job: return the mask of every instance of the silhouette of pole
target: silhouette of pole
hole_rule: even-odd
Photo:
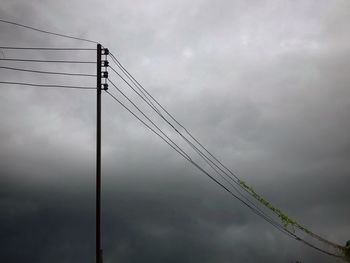
[[[101,235],[101,105],[102,81],[101,70],[102,64],[101,60],[102,52],[101,44],[97,44],[97,122],[96,153],[96,263],[102,263]]]

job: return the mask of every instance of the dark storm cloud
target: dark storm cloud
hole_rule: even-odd
[[[111,261],[122,260],[126,262],[153,261],[188,262],[198,260],[206,262],[219,261],[235,261],[256,262],[256,258],[265,261],[282,260],[286,257],[290,259],[299,259],[302,247],[286,238],[281,237],[279,232],[274,231],[230,199],[224,194],[207,191],[207,183],[197,179],[197,188],[185,185],[186,178],[182,177],[169,183],[162,183],[158,188],[148,181],[137,180],[143,187],[121,180],[113,186],[104,186],[108,196],[104,196],[104,246],[106,255]],[[6,185],[2,207],[10,210],[1,219],[5,226],[2,237],[6,250],[4,257],[9,262],[14,262],[22,256],[43,263],[49,259],[53,262],[65,260],[69,262],[88,260],[92,256],[93,209],[91,197],[85,194],[77,194],[74,189],[63,191],[34,191],[17,183],[14,191],[10,185]],[[25,247],[16,253],[17,244]],[[323,257],[313,254],[321,263]],[[288,244],[289,250],[284,250],[283,246]],[[47,187],[52,189],[53,185],[48,182]],[[12,202],[5,205],[8,198]]]
[[[349,3],[342,1],[326,2],[221,1],[217,3],[210,1],[119,1],[115,2],[101,1],[3,1],[0,10],[1,18],[100,41],[116,53],[135,76],[187,127],[230,167],[274,204],[321,235],[341,244],[349,238],[349,165],[350,143],[348,114],[350,110],[348,44]],[[106,262],[289,262],[299,260],[307,262],[338,262],[286,237],[234,200],[185,162],[108,98],[103,96],[103,221],[103,244]],[[0,98],[0,165],[0,210],[1,256],[7,262],[63,262],[93,261],[94,241],[94,161],[95,101],[93,92],[38,90],[2,86]],[[1,46],[82,46],[80,42],[51,37],[1,24]],[[94,80],[41,77],[0,71],[0,79],[7,80],[84,85],[94,85]],[[52,70],[95,73],[93,68],[53,66]],[[68,59],[71,55],[33,52],[31,57]],[[80,53],[73,56],[86,60],[94,59],[94,53]],[[5,57],[28,55],[23,53],[5,51]],[[115,77],[118,86],[125,88]],[[167,130],[176,141],[175,134]]]
[[[117,187],[113,189],[116,193],[105,198],[104,213],[104,246],[106,255],[111,261],[120,260],[127,262],[152,261],[189,262],[195,260],[210,262],[217,260],[243,260],[253,263],[256,256],[268,259],[268,255],[262,252],[258,245],[266,237],[274,239],[270,233],[261,233],[261,226],[254,227],[254,224],[242,208],[233,205],[222,195],[214,200],[206,194],[191,190],[192,194],[182,191],[170,193],[166,191],[154,191],[152,186],[145,186],[142,193],[129,186],[127,191]],[[9,210],[1,219],[6,228],[2,229],[2,242],[4,246],[3,258],[8,262],[15,262],[22,258],[40,262],[60,262],[64,260],[68,262],[87,260],[93,256],[92,250],[93,206],[87,202],[90,198],[66,190],[63,197],[54,192],[50,195],[46,193],[27,191],[13,193],[21,187],[17,184],[15,190],[6,185],[12,195],[4,194],[2,208]],[[164,184],[164,189],[174,186]],[[249,248],[252,244],[256,249]],[[228,210],[227,205],[233,208]],[[47,187],[53,187],[49,183]]]

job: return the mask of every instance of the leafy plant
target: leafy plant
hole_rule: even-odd
[[[342,254],[343,254],[347,261],[350,262],[350,240],[348,241],[347,242],[345,247],[339,245],[331,242],[317,235],[309,230],[305,227],[301,225],[297,222],[289,217],[289,216],[285,214],[279,209],[274,207],[271,203],[266,200],[261,196],[250,186],[246,184],[247,183],[241,180],[238,180],[239,184],[250,193],[251,193],[252,196],[266,207],[275,213],[280,219],[285,229],[289,226],[292,226],[292,231],[295,232],[294,227],[296,227],[304,232],[321,241],[331,246],[336,249]]]

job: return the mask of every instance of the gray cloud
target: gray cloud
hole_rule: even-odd
[[[348,113],[350,109],[348,45],[350,5],[344,1],[275,2],[271,1],[149,1],[68,1],[5,1],[0,8],[0,17],[38,27],[100,41],[115,53],[135,77],[214,153],[239,175],[280,208],[321,235],[341,244],[349,239],[349,170],[350,146]],[[189,165],[105,95],[103,97],[103,243],[106,262],[191,262],[195,261],[210,262],[339,262],[286,237],[230,197]],[[33,262],[73,262],[94,260],[94,217],[95,99],[92,91],[41,90],[1,85],[0,106],[0,184],[0,232],[1,254],[6,262],[28,261]],[[0,24],[1,46],[94,46]],[[0,70],[0,80],[94,86],[94,79],[52,78]],[[83,52],[73,54],[4,51],[6,57],[20,57],[95,60],[95,53]],[[93,67],[51,65],[51,70],[95,73]],[[154,119],[177,142],[186,147],[162,121]],[[113,77],[118,86],[135,98],[122,82]],[[138,101],[145,112],[151,112]],[[35,69],[48,69],[35,64]]]

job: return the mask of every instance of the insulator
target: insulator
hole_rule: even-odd
[[[103,72],[102,73],[102,77],[104,78],[108,78],[108,73],[109,72],[105,71]]]
[[[106,48],[102,50],[104,56],[105,55],[109,55],[109,50]]]
[[[108,90],[108,84],[106,83],[101,85],[103,86],[103,90]]]
[[[102,61],[102,66],[104,67],[108,67],[109,66],[109,62],[105,60],[106,61]]]

